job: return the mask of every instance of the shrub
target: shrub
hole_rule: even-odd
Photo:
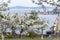
[[[32,38],[36,36],[38,34],[36,34],[32,31],[27,32],[29,33],[29,37],[33,37]]]
[[[7,36],[7,38],[12,38],[12,34],[9,33],[5,36]]]

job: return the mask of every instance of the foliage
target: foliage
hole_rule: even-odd
[[[11,33],[7,33],[5,36],[8,38],[12,38],[12,34]]]
[[[0,26],[2,23],[3,22],[0,22]]]
[[[42,27],[42,28],[46,28],[48,25],[47,24],[43,24]]]
[[[44,3],[50,4],[51,5],[60,7],[60,3],[59,5],[60,0],[55,0],[57,1],[53,0],[36,0],[39,2],[35,2],[35,0],[32,0],[32,2],[36,4],[41,5]]]
[[[34,20],[38,18],[37,16],[37,12],[33,11],[31,11],[30,19],[34,19]]]
[[[5,22],[5,23],[7,22],[7,24],[10,24],[6,26],[10,27],[13,30],[13,32],[15,32],[15,29],[19,27],[20,29],[23,29],[23,32],[26,30],[28,31],[29,37],[35,37],[37,34],[34,33],[31,29],[37,28],[36,29],[41,29],[41,27],[45,29],[45,27],[47,27],[47,24],[44,24],[44,22],[43,19],[42,19],[38,17],[38,13],[34,11],[31,11],[31,13],[30,13],[31,15],[28,17],[29,19],[28,20],[26,18],[20,19],[21,17],[18,15],[18,13],[17,13],[11,17],[10,14],[4,15],[4,18],[3,19],[5,19],[3,20],[4,22],[3,23]],[[7,34],[7,37],[10,38],[12,37],[12,34],[9,33],[9,34]],[[29,31],[30,29],[31,31]],[[8,26],[11,25],[11,26]],[[5,20],[7,20],[5,21]],[[11,26],[13,26],[11,27]],[[40,25],[40,26],[39,25]]]
[[[36,34],[32,31],[27,32],[29,33],[29,37],[33,38],[34,37],[38,35]]]

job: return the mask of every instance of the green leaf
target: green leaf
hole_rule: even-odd
[[[1,25],[3,23],[1,22],[0,22]]]

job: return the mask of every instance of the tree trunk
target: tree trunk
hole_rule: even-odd
[[[41,39],[43,39],[43,35],[41,35]]]
[[[43,39],[43,29],[41,29],[41,39]]]
[[[1,38],[2,36],[2,40],[4,40],[4,35],[2,33]]]

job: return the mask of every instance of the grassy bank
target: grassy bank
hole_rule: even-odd
[[[39,37],[29,38],[31,37],[23,37],[19,38],[9,38],[11,39],[6,38],[5,40],[41,40],[41,38]],[[44,39],[42,40],[60,40],[60,37],[54,37],[50,38],[48,37],[44,37]],[[1,40],[1,39],[0,38],[0,40]]]

